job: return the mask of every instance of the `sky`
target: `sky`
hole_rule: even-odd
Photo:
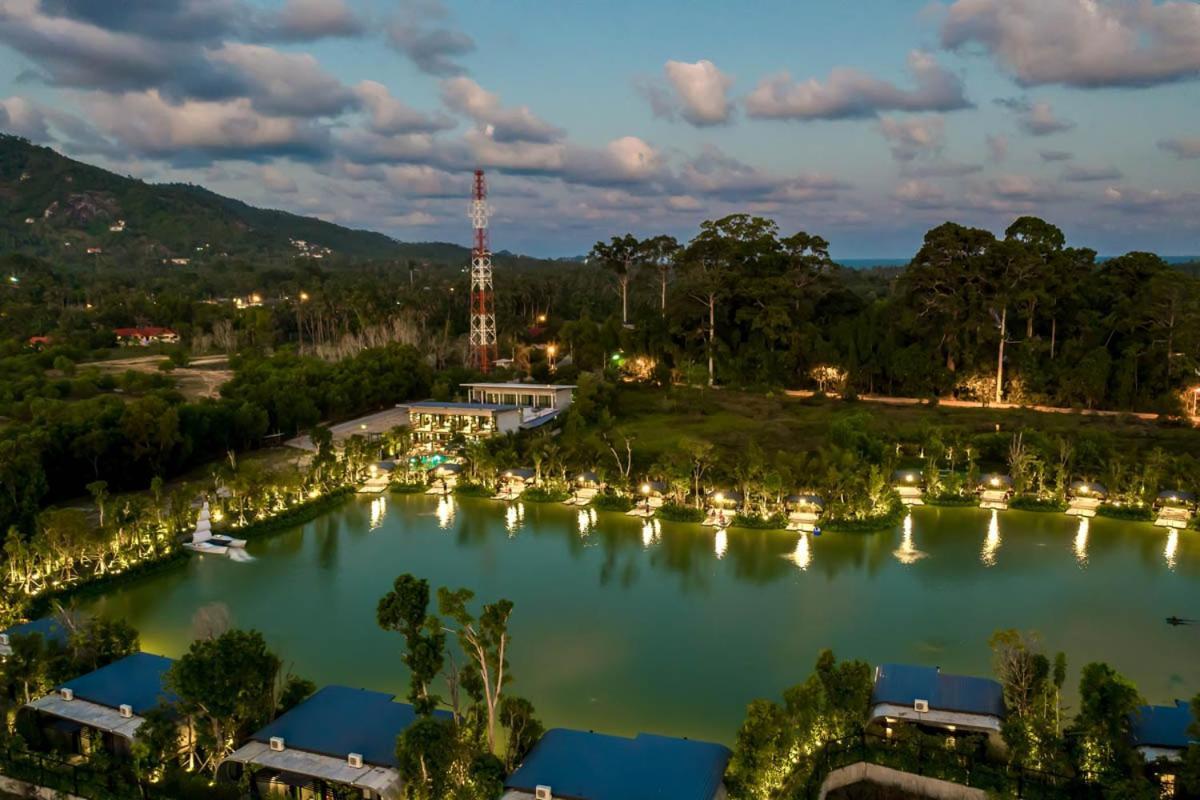
[[[252,203],[388,233],[400,240],[470,242],[468,206],[472,169],[485,168],[490,188],[492,248],[545,256],[584,254],[596,240],[620,234],[693,236],[702,221],[742,211],[772,217],[785,235],[802,230],[825,237],[837,258],[911,257],[926,230],[948,219],[1001,232],[1015,217],[1034,213],[1064,228],[1070,242],[1109,255],[1139,249],[1170,255],[1200,254],[1200,3],[1195,0],[889,0],[727,1],[568,0],[0,0],[0,128],[145,181],[188,181]]]

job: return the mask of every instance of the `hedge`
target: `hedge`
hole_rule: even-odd
[[[599,510],[605,511],[624,512],[631,510],[633,506],[632,502],[628,497],[612,494],[599,494],[591,501],[591,506]]]
[[[1139,506],[1119,505],[1104,503],[1097,510],[1097,515],[1121,520],[1138,521],[1153,521],[1153,514],[1150,506]]]
[[[698,523],[703,521],[705,517],[704,511],[693,507],[680,505],[672,503],[669,503],[662,506],[657,512],[657,516],[661,519],[669,521]]]
[[[427,487],[424,483],[393,483],[388,486],[391,492],[397,494],[415,494],[424,493]]]
[[[978,506],[979,502],[978,498],[972,495],[938,495],[934,496],[927,496],[924,501],[927,505],[943,507],[963,507]]]
[[[493,496],[494,492],[484,485],[465,482],[460,482],[454,487],[453,494],[468,497],[482,497],[489,498]]]
[[[1013,509],[1038,512],[1062,512],[1067,510],[1067,504],[1054,499],[1046,499],[1028,495],[1019,495],[1010,500],[1008,508]]]
[[[787,519],[783,514],[777,513],[765,518],[755,515],[739,514],[735,515],[731,523],[732,527],[767,530],[784,530],[787,526]]]
[[[567,499],[571,494],[564,490],[555,490],[538,487],[532,487],[524,491],[521,495],[521,499],[535,503],[548,503],[561,502]]]

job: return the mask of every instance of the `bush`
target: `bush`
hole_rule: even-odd
[[[925,499],[926,505],[952,507],[962,507],[977,506],[979,503],[978,498],[973,495],[945,494],[938,494],[940,495],[928,496]]]
[[[777,513],[765,518],[755,515],[739,514],[734,515],[731,525],[740,528],[770,530],[784,530],[787,525],[787,518],[781,513]]]
[[[901,503],[896,503],[890,510],[885,513],[871,517],[856,519],[845,519],[831,518],[820,525],[822,529],[833,532],[873,532],[892,529],[901,523],[906,513],[906,509]]]
[[[1066,510],[1066,504],[1052,498],[1041,498],[1031,495],[1019,495],[1011,500],[1009,504],[1010,509],[1040,512],[1062,512]]]
[[[427,488],[425,484],[421,483],[410,483],[398,482],[389,484],[390,492],[397,494],[416,494],[423,493]]]
[[[671,503],[663,505],[658,511],[657,516],[661,519],[669,521],[698,523],[704,521],[705,515],[703,510],[692,507]]]
[[[318,517],[342,503],[346,497],[354,493],[353,487],[342,487],[326,495],[293,507],[267,519],[251,523],[241,528],[222,527],[216,532],[226,533],[237,538],[252,538],[308,522]]]
[[[623,512],[629,511],[633,506],[632,502],[628,497],[614,494],[603,493],[596,496],[592,501],[591,505],[598,510],[606,511]]]
[[[561,502],[565,500],[570,496],[569,492],[559,489],[549,489],[542,487],[533,487],[524,491],[521,495],[521,499],[535,503],[546,503]]]
[[[459,482],[453,490],[455,495],[470,497],[492,497],[494,493],[491,489],[481,484],[465,482]]]
[[[1122,520],[1137,521],[1153,521],[1153,514],[1151,508],[1145,505],[1141,506],[1119,505],[1104,503],[1096,510],[1099,516]]]

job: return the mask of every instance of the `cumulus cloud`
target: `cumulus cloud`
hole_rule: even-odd
[[[477,123],[487,136],[499,143],[527,142],[545,144],[561,139],[566,134],[563,130],[540,119],[526,106],[504,108],[498,96],[482,88],[478,83],[467,77],[444,79],[441,84],[441,97],[446,106],[455,112],[468,117]]]
[[[908,67],[913,77],[915,88],[905,89],[852,68],[835,68],[824,83],[814,79],[798,82],[785,72],[764,78],[745,100],[747,113],[752,117],[778,119],[837,119],[869,117],[883,111],[946,111],[970,107],[961,78],[941,67],[931,55],[922,51],[913,51],[908,58]]]
[[[291,194],[298,191],[297,183],[293,177],[275,165],[265,164],[259,169],[259,177],[266,188],[276,194]]]
[[[978,45],[1023,85],[1062,84],[1086,88],[1113,86],[1145,86],[1194,77],[1200,74],[1200,6],[1189,0],[1123,2],[1119,0],[954,0],[946,11],[941,30],[941,43],[952,50]]]
[[[347,37],[358,36],[364,33],[364,25],[343,0],[288,0],[279,12],[274,27],[277,38],[292,41],[308,41],[328,37]]]
[[[1157,189],[1147,191],[1134,188],[1110,186],[1105,189],[1103,197],[1104,204],[1127,212],[1155,212],[1176,204],[1184,199],[1195,200],[1196,195],[1186,196],[1172,193]]]
[[[998,98],[995,102],[1015,113],[1018,127],[1027,133],[1034,136],[1043,136],[1065,131],[1074,127],[1074,122],[1058,118],[1050,104],[1046,102],[1032,102],[1024,98]]]
[[[899,161],[911,161],[920,156],[932,156],[944,147],[944,118],[937,116],[904,118],[886,117],[881,118],[878,125],[879,131],[889,143],[893,157]]]
[[[1113,167],[1090,167],[1079,165],[1075,165],[1067,168],[1063,173],[1062,179],[1073,182],[1087,182],[1120,180],[1123,176],[1119,170]]]
[[[1031,200],[1044,198],[1052,194],[1051,189],[1041,182],[1030,176],[1017,174],[999,175],[989,183],[989,188],[995,196],[1008,200]]]
[[[374,81],[366,80],[359,83],[354,90],[364,110],[368,112],[370,128],[376,133],[387,135],[417,133],[431,133],[456,127],[454,120],[442,114],[427,114],[411,107],[394,97],[384,85]]]
[[[286,53],[264,46],[230,42],[210,52],[210,59],[234,69],[245,85],[245,92],[257,110],[269,113],[309,116],[325,116],[336,115],[358,104],[358,96],[352,91],[322,69],[314,57],[306,53]]]
[[[682,194],[718,197],[724,200],[742,202],[750,200],[784,200],[790,202],[802,202],[812,200],[831,199],[841,190],[848,188],[844,183],[826,175],[803,175],[791,176],[754,167],[728,155],[715,146],[707,144],[698,155],[685,161],[675,180]]]
[[[905,205],[910,207],[922,209],[938,209],[945,208],[948,204],[945,192],[939,187],[918,179],[903,181],[893,192],[893,197]]]
[[[995,163],[1003,162],[1007,157],[1008,153],[1008,139],[1002,135],[997,134],[986,136],[986,143],[991,160]]]
[[[1200,158],[1200,137],[1192,137],[1190,138],[1180,138],[1168,139],[1158,142],[1158,147],[1163,150],[1169,152],[1182,159],[1191,159]]]
[[[0,100],[0,129],[37,142],[43,142],[51,139],[46,117],[40,108],[25,98],[15,96]]]
[[[648,82],[639,85],[639,90],[647,99],[655,116],[673,119],[679,116],[693,125],[700,127],[727,123],[732,117],[733,105],[728,96],[733,80],[707,59],[692,63],[669,60],[664,67],[666,86]]]

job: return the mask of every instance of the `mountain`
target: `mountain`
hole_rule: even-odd
[[[221,257],[267,260],[290,260],[299,255],[324,258],[374,259],[432,258],[466,262],[467,249],[449,244],[403,244],[377,232],[358,230],[278,210],[260,209],[191,184],[154,184],[126,177],[65,157],[55,151],[13,136],[0,135],[0,252],[15,251],[59,261],[118,258],[139,261],[160,261],[171,258],[197,260]]]

